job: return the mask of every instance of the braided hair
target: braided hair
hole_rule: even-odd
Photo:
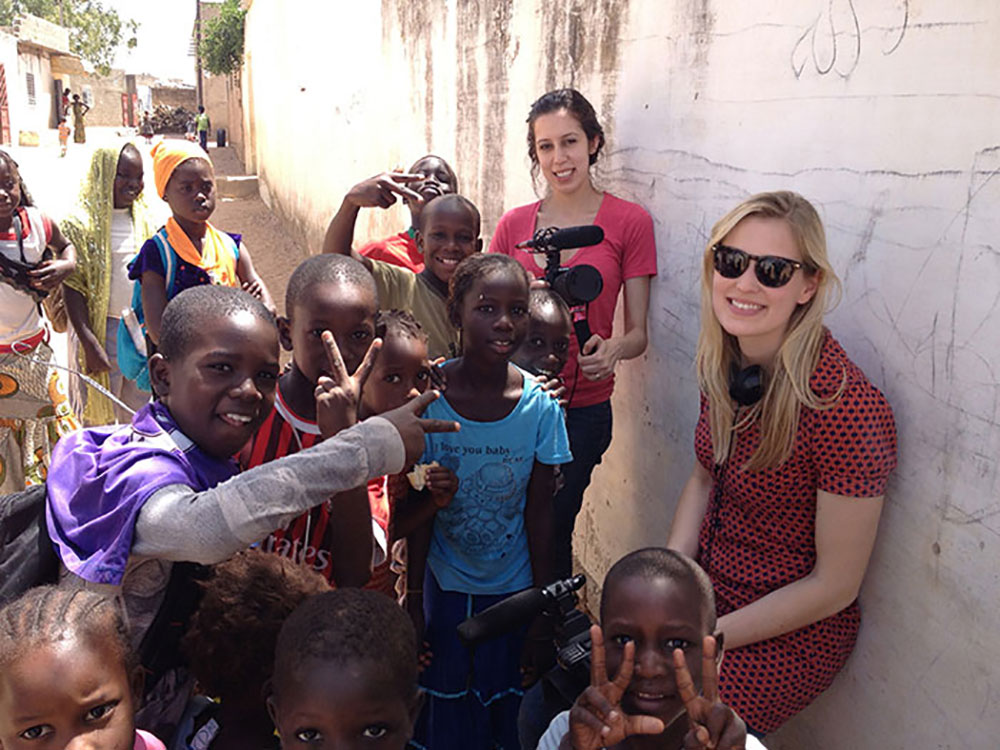
[[[457,267],[449,283],[449,293],[446,305],[450,322],[457,328],[461,328],[461,310],[464,299],[476,280],[497,273],[507,273],[523,280],[526,288],[530,286],[530,276],[520,263],[508,256],[497,253],[472,254],[464,259]]]
[[[138,659],[132,646],[119,602],[90,590],[51,586],[33,588],[0,610],[0,669],[6,668],[30,650],[39,646],[75,639],[91,643],[110,644],[121,658],[127,673],[131,674],[138,665]]]

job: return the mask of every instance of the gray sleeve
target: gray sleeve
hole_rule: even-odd
[[[227,559],[234,553],[286,524],[299,514],[321,503],[337,492],[364,485],[370,478],[402,471],[405,458],[404,446],[397,430],[385,419],[374,417],[308,449],[246,471],[209,490],[197,492],[183,485],[171,485],[156,492],[146,501],[137,518],[132,548],[133,555],[177,561],[188,561],[210,564]]]

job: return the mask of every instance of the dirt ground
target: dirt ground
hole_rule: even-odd
[[[241,233],[245,244],[250,251],[255,267],[267,285],[280,312],[284,310],[284,292],[290,274],[309,254],[307,245],[303,237],[283,224],[268,208],[258,196],[248,199],[219,199],[211,222],[222,230]],[[211,149],[211,154],[217,175],[239,175],[246,174],[231,147]]]

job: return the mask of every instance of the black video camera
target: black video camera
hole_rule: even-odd
[[[555,582],[547,586],[527,589],[500,602],[461,623],[457,629],[459,637],[468,647],[517,629],[529,623],[540,615],[545,615],[554,623],[555,641],[559,668],[584,681],[584,686],[589,683],[591,643],[589,629],[592,621],[576,607],[580,599],[576,592],[586,583],[586,577],[581,574]]]
[[[570,308],[578,308],[596,299],[603,289],[603,279],[600,273],[594,266],[583,264],[563,268],[560,263],[560,250],[592,246],[602,243],[604,236],[603,228],[596,225],[584,225],[562,229],[550,227],[537,230],[531,240],[520,243],[516,247],[546,254],[546,268],[544,277],[551,289],[560,295]],[[585,312],[576,310],[572,316],[579,345],[581,349],[591,335]]]
[[[577,592],[586,582],[584,575],[559,580],[543,588],[530,588],[506,599],[458,625],[458,636],[468,647],[517,629],[529,623],[542,613],[554,623],[557,665],[551,669],[525,694],[518,720],[519,734],[536,742],[555,715],[570,708],[576,699],[589,685],[591,660],[590,619],[576,607],[579,600]]]

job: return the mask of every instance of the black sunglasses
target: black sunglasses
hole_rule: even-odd
[[[778,256],[758,256],[720,243],[712,246],[714,269],[725,278],[738,278],[746,272],[751,260],[755,262],[754,270],[757,279],[762,285],[773,288],[782,287],[790,281],[796,270],[806,267],[805,263]]]

